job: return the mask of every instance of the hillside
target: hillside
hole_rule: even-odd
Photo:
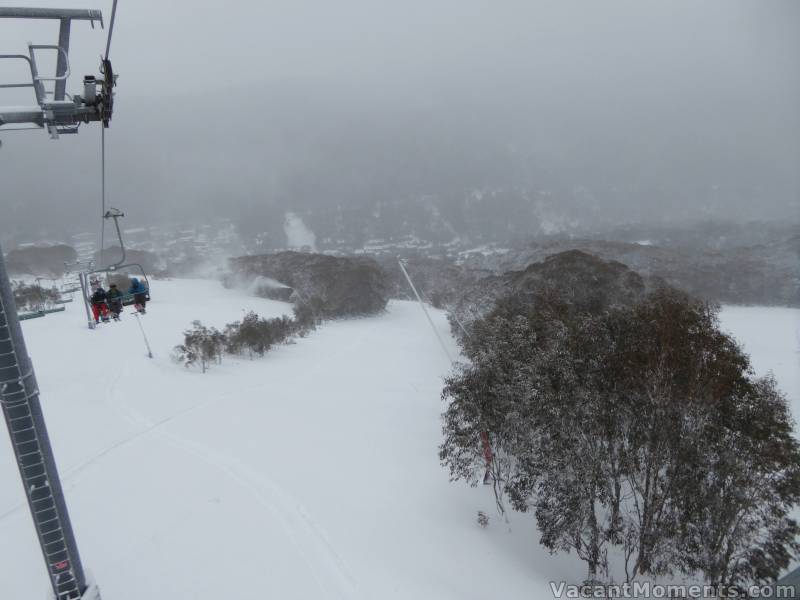
[[[120,600],[215,599],[310,598],[478,600],[494,597],[500,587],[508,600],[551,598],[547,580],[580,580],[584,570],[573,556],[552,557],[537,546],[533,518],[513,514],[508,527],[495,514],[490,490],[449,483],[438,461],[442,377],[451,369],[417,305],[393,300],[381,316],[332,322],[292,344],[276,348],[259,360],[228,360],[205,375],[175,365],[168,354],[192,318],[218,327],[241,317],[247,309],[268,317],[290,312],[289,304],[251,297],[209,280],[154,281],[154,300],[143,321],[156,355],[149,361],[133,316],[88,332],[77,304],[64,313],[24,323],[25,331],[38,374],[42,398],[84,562],[94,573],[106,597]],[[21,600],[44,598],[48,583],[7,440],[0,443],[0,489],[0,597]],[[723,310],[723,326],[734,331],[753,352],[757,371],[772,369],[800,409],[800,385],[794,365],[798,311],[789,309],[736,308]],[[445,337],[449,328],[444,313],[433,310],[435,325]],[[478,509],[490,516],[489,528],[481,529],[475,521]]]
[[[171,363],[169,352],[194,317],[217,327],[241,317],[245,308],[269,317],[292,311],[288,304],[246,296],[213,282],[182,280],[153,284],[153,301],[143,321],[157,357],[149,361],[133,317],[86,331],[78,305],[66,313],[26,323],[25,330],[38,373],[45,410],[84,562],[95,573],[105,597],[121,599],[262,599],[266,591],[284,598],[378,598],[483,599],[496,590],[493,580],[480,574],[488,568],[506,582],[508,598],[530,598],[557,564],[563,564],[562,577],[571,574],[570,560],[538,564],[531,523],[521,519],[510,536],[499,521],[484,531],[475,522],[476,510],[492,511],[488,490],[473,490],[450,484],[437,459],[441,382],[449,366],[417,305],[393,301],[383,316],[330,323],[294,344],[273,349],[263,360],[227,361],[204,376]],[[0,479],[11,483],[0,487],[0,560],[4,565],[0,597],[24,600],[43,597],[48,584],[7,441],[0,442]],[[443,313],[433,315],[445,336],[448,328]]]
[[[565,238],[531,242],[502,254],[485,255],[480,253],[470,253],[460,262],[466,270],[484,269],[499,272],[524,269],[530,264],[543,261],[549,256],[572,250],[578,250],[595,255],[605,260],[621,262],[644,276],[657,277],[697,297],[723,303],[793,306],[800,306],[800,235],[790,236],[748,246],[736,245],[720,248],[667,242],[663,245],[656,245],[647,240],[628,242],[593,239],[569,239]]]

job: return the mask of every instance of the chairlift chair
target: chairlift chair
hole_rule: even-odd
[[[118,209],[112,207],[103,215],[104,219],[113,219],[119,242],[121,253],[120,259],[116,262],[100,268],[91,267],[81,272],[79,276],[83,293],[89,327],[93,328],[94,322],[91,316],[91,296],[93,287],[100,283],[99,280],[92,282],[92,275],[105,274],[106,289],[111,282],[112,274],[129,269],[135,270],[137,276],[146,288],[146,297],[147,301],[151,300],[149,279],[142,265],[138,263],[126,262],[126,250],[119,225],[118,219],[125,216],[123,212]],[[127,289],[122,298],[123,305],[127,306],[135,303],[133,294],[128,294]],[[100,257],[101,261],[103,250],[101,247]]]
[[[126,263],[118,265],[112,265],[100,270],[89,272],[88,275],[103,273],[105,274],[105,284],[104,288],[107,289],[112,282],[112,275],[128,269],[135,270],[135,277],[141,281],[146,289],[146,298],[150,302],[150,282],[142,265],[138,263]],[[130,305],[134,303],[133,294],[128,294],[126,289],[123,298],[123,305]]]
[[[117,208],[111,207],[104,215],[104,219],[113,219],[119,242],[121,252],[121,256],[118,262],[106,266],[103,270],[106,274],[107,283],[110,283],[110,272],[118,272],[127,268],[133,268],[137,270],[137,276],[143,283],[146,289],[146,298],[150,302],[150,285],[149,280],[142,265],[138,263],[126,263],[126,249],[124,244],[118,219],[126,215]],[[123,298],[123,305],[129,305],[134,303],[133,295],[126,294]],[[103,250],[101,247],[101,260]]]

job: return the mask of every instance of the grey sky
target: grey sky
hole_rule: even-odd
[[[291,181],[351,152],[348,168],[380,153],[415,170],[413,144],[452,138],[454,144],[517,149],[575,185],[618,186],[632,182],[652,190],[685,182],[689,188],[731,185],[743,191],[731,214],[748,216],[746,194],[769,216],[796,216],[800,185],[800,3],[795,0],[551,0],[436,0],[308,2],[304,0],[235,2],[120,0],[111,58],[119,78],[117,113],[108,135],[110,187],[118,203],[161,215],[168,207],[192,211],[230,197],[230,205],[272,195],[292,203]],[[0,233],[9,226],[7,206],[16,206],[15,217],[27,222],[47,206],[57,219],[92,211],[97,203],[97,128],[87,127],[79,136],[51,143],[43,133],[0,133],[4,146],[0,153]],[[95,71],[106,33],[78,23],[74,27],[71,61],[75,75],[67,89],[77,90],[81,74]],[[28,39],[49,44],[56,38],[54,25],[0,23],[0,50],[19,51]],[[109,17],[111,2],[18,2],[26,6],[98,7]],[[651,214],[683,208],[658,203]],[[18,104],[19,99],[5,93],[0,102]],[[0,65],[0,77],[11,77],[10,68]],[[691,191],[675,202],[691,203]],[[503,179],[493,171],[491,184]]]

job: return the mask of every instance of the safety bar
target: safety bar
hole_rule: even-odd
[[[0,54],[0,59],[19,59],[23,60],[27,62],[33,76],[34,71],[33,64],[30,57],[25,55],[17,54]],[[23,83],[19,84],[0,84],[0,88],[11,88],[34,87],[36,83]]]
[[[55,49],[63,56],[64,60],[65,72],[59,76],[57,72],[55,77],[50,77],[34,76],[34,81],[40,82],[43,81],[64,81],[69,77],[70,73],[69,59],[68,54],[65,49],[57,45],[28,44],[32,64],[35,64],[34,51],[38,49]]]

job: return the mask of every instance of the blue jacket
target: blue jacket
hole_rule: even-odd
[[[131,286],[127,293],[132,294],[142,294],[147,292],[147,287],[140,282],[138,278],[131,278]]]

